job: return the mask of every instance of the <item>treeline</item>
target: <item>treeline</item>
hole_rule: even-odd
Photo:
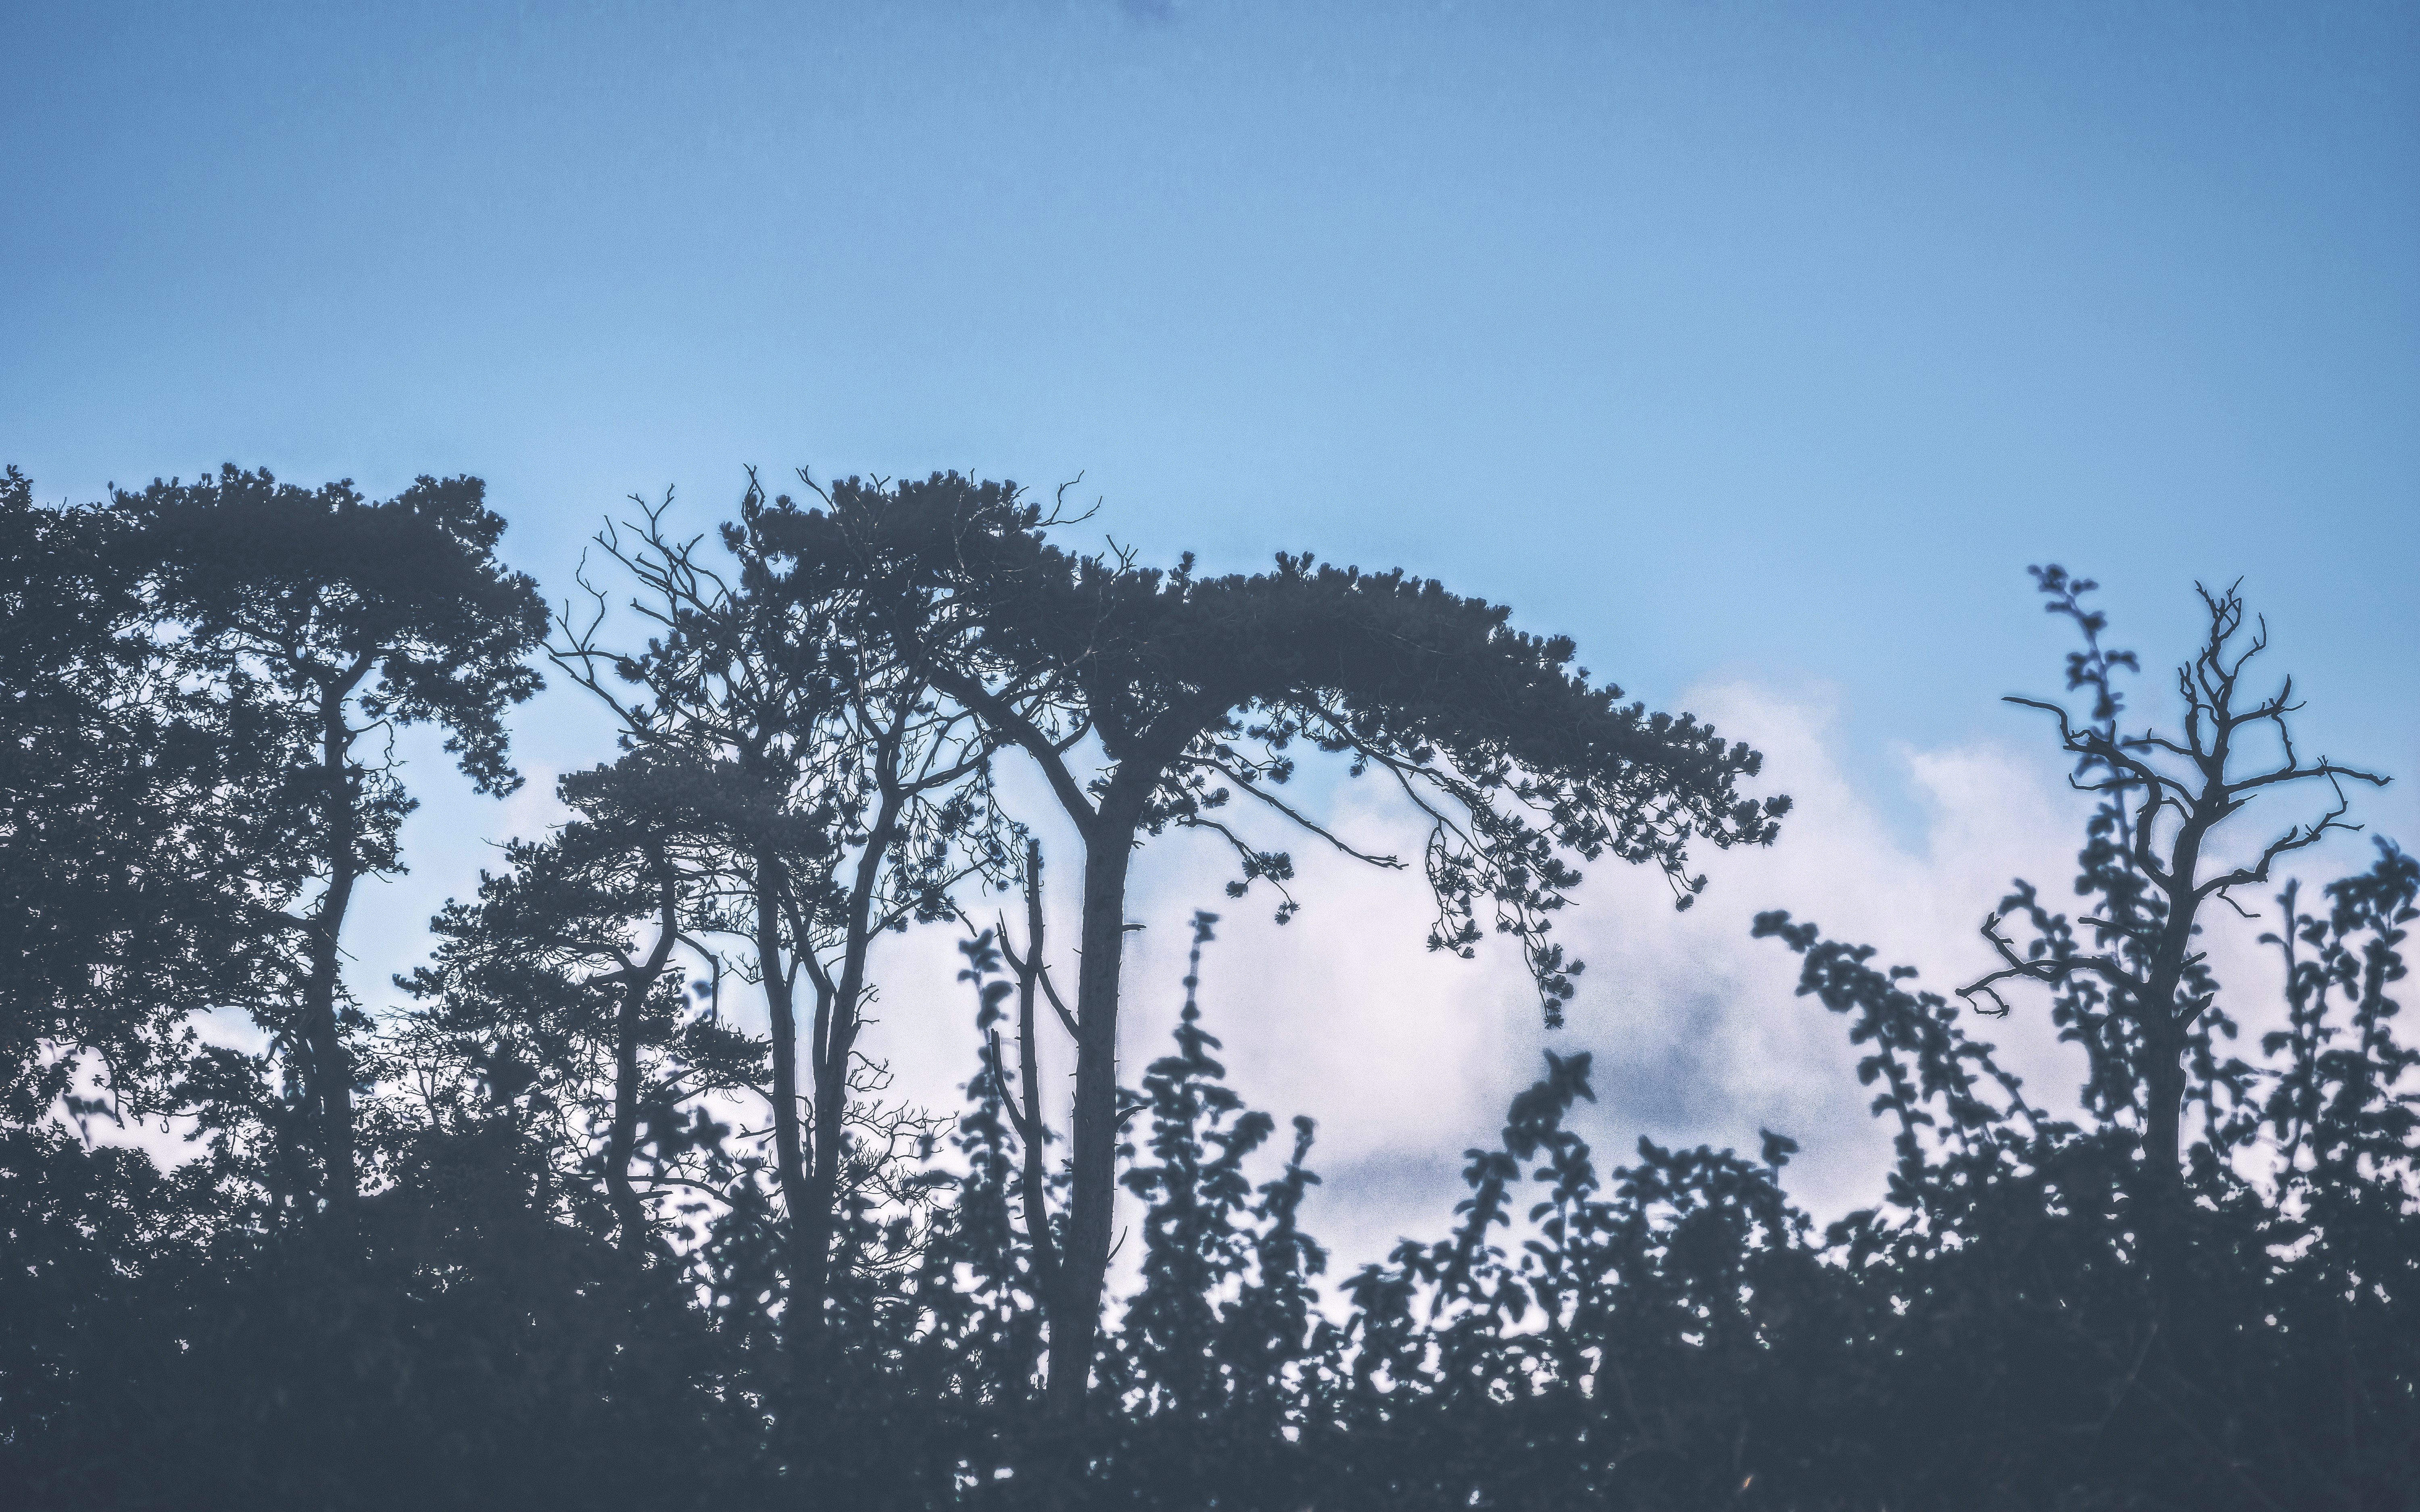
[[[1584,980],[1551,931],[1588,863],[1652,865],[1691,903],[1690,846],[1769,843],[1789,801],[1750,795],[1757,753],[1590,679],[1573,651],[1435,583],[1280,556],[1269,573],[1212,578],[1056,545],[1076,520],[1005,486],[947,476],[748,494],[711,539],[646,506],[599,537],[595,576],[558,611],[495,557],[503,527],[473,479],[424,480],[386,501],[236,471],[49,507],[12,469],[0,494],[0,916],[15,968],[0,983],[0,1482],[23,1506],[2024,1507],[2403,1507],[2420,1480],[2420,1076],[2394,1025],[2420,864],[2385,843],[2370,870],[2305,895],[2280,869],[2347,820],[2347,793],[2382,778],[2297,753],[2291,698],[2242,681],[2262,640],[2234,592],[2208,595],[2209,636],[2179,671],[2180,724],[2133,727],[2087,581],[2038,574],[2082,637],[2054,728],[2094,803],[2068,910],[2022,882],[1984,926],[2003,966],[1949,996],[1778,913],[1754,928],[1804,959],[1800,990],[1843,1019],[1897,1152],[1877,1205],[1820,1229],[1784,1190],[1792,1141],[1599,1158],[1570,1124],[1590,1057],[1549,1056],[1439,1232],[1342,1276],[1304,1225],[1315,1129],[1249,1108],[1227,1084],[1197,984],[1217,916],[1202,913],[1173,1042],[1120,1046],[1128,868],[1156,836],[1196,828],[1233,849],[1231,894],[1293,914],[1294,843],[1426,875],[1431,950],[1464,957],[1506,935],[1552,1023]],[[559,785],[569,818],[437,917],[429,963],[366,1002],[342,970],[362,882],[403,866],[397,727],[429,723],[480,791],[512,789],[504,720],[544,670],[612,708],[617,750]],[[892,1023],[965,1043],[964,1107],[903,1107],[858,1041],[889,940],[915,927],[960,934],[959,988],[889,980]],[[1381,855],[1291,796],[1304,755],[1381,785],[1428,829],[1418,858]],[[2079,1114],[2038,1107],[1971,1026],[2045,1012],[2089,1062]],[[2202,949],[2206,924],[2259,911],[2276,978],[2221,986]],[[1047,857],[997,779],[1026,771],[1077,853]],[[164,1168],[110,1129],[166,1118],[193,1138]],[[2313,793],[2310,815],[2247,843],[2243,810]],[[1075,897],[1076,940],[1047,936],[1045,880]],[[243,1017],[256,1053],[196,1028]],[[1073,1097],[1041,1070],[1069,1048]]]

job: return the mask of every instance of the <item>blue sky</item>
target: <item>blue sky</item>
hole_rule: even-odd
[[[389,493],[418,472],[477,472],[513,525],[506,553],[561,593],[585,533],[624,494],[677,486],[703,525],[737,498],[744,468],[1075,479],[1120,542],[1248,569],[1280,548],[1421,572],[1513,605],[1524,626],[1576,635],[1588,665],[1663,705],[1721,685],[1818,704],[1842,783],[1914,855],[1940,817],[1907,781],[1909,752],[2033,747],[2001,692],[2054,691],[2064,637],[2032,604],[2024,565],[2055,559],[2102,579],[2123,641],[2165,661],[2195,629],[2191,582],[2241,576],[2309,696],[2312,746],[2407,776],[2369,814],[2412,836],[2420,736],[2412,609],[2420,532],[2420,8],[2383,5],[1152,5],[1002,0],[986,6],[8,6],[0,21],[0,446],[54,501],[234,461]],[[522,724],[532,763],[570,765],[597,752],[586,713],[552,694]],[[405,915],[458,887],[484,853],[432,818]],[[425,764],[433,817],[471,811]]]

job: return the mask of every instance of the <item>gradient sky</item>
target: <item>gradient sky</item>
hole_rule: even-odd
[[[1423,573],[1513,605],[1524,627],[1576,635],[1587,664],[1660,705],[1710,687],[1762,689],[1725,706],[1815,708],[1843,792],[1909,856],[1938,856],[1942,813],[1919,757],[2039,748],[1999,693],[2055,690],[2064,636],[2032,603],[2024,565],[2054,559],[2101,578],[2125,642],[2164,662],[2194,630],[2193,580],[2242,578],[2310,699],[2309,747],[2420,779],[2420,671],[2412,656],[2420,539],[2420,8],[2382,5],[1260,5],[1000,2],[986,5],[0,7],[0,451],[55,501],[235,461],[306,484],[346,475],[382,497],[421,472],[481,474],[513,526],[505,552],[560,594],[589,529],[626,493],[678,487],[703,526],[737,499],[743,471],[1004,475],[1103,501],[1096,528],[1160,561],[1190,547],[1213,568],[1254,568],[1278,548]],[[396,920],[463,887],[494,827],[425,762],[412,779],[430,798]],[[596,758],[594,718],[552,694],[520,722],[534,771]],[[2411,779],[2367,808],[2389,832],[2420,835]]]

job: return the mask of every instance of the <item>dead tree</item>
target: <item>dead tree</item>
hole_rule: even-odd
[[[2232,889],[2268,883],[2276,862],[2335,831],[2350,831],[2346,782],[2385,786],[2386,777],[2299,753],[2289,720],[2301,709],[2288,676],[2273,695],[2245,702],[2244,670],[2269,645],[2265,621],[2255,619],[2247,640],[2244,604],[2235,585],[2218,594],[2195,585],[2209,613],[2207,639],[2176,677],[2184,710],[2180,734],[2119,733],[2122,701],[2111,684],[2115,670],[2134,665],[2133,656],[2101,647],[2105,617],[2079,603],[2096,585],[2054,566],[2033,569],[2053,611],[2076,620],[2086,648],[2069,656],[2069,689],[2094,693],[2092,715],[2081,723],[2060,704],[2015,696],[2007,701],[2055,716],[2064,749],[2078,761],[2071,784],[2102,801],[2082,860],[2078,892],[2097,900],[2099,910],[2072,921],[2047,909],[2024,884],[1981,927],[2003,964],[1960,991],[1990,1013],[2009,1011],[1998,988],[2011,981],[2041,982],[2059,996],[2058,1018],[2093,1052],[2094,1080],[2086,1095],[2107,1112],[2133,1106],[2140,1134],[2139,1229],[2157,1327],[2170,1306],[2181,1274],[2187,1203],[2181,1171],[2181,1121],[2189,1089],[2185,1058],[2219,989],[2196,943],[2206,905],[2221,902],[2244,914]],[[2333,795],[2325,811],[2272,838],[2250,862],[2226,868],[2212,858],[2228,823],[2269,790],[2319,783]],[[2001,926],[2012,912],[2028,914],[2035,936],[2022,951]],[[2268,763],[2256,761],[2264,734],[2275,747]]]

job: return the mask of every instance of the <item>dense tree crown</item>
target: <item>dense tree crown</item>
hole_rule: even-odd
[[[752,486],[719,536],[676,534],[666,504],[610,527],[559,614],[495,557],[503,527],[474,479],[424,480],[386,502],[234,470],[79,508],[45,505],[14,471],[0,488],[0,921],[15,966],[0,992],[0,1483],[25,1507],[464,1506],[1843,1508],[2401,1507],[2420,1473],[2420,1056],[2397,1032],[2420,863],[2384,840],[2366,871],[2309,889],[2283,875],[2382,775],[2298,754],[2290,683],[2255,686],[2266,633],[2236,590],[2204,593],[2209,632],[2179,671],[2176,723],[2136,722],[2092,583],[2040,568],[2045,606],[2081,632],[2064,703],[2037,700],[2086,796],[2071,906],[2020,880],[1982,922],[2001,966],[1952,994],[1780,911],[1752,928],[1800,959],[1800,1011],[1838,1014],[1895,1146],[1872,1205],[1821,1225],[1788,1195],[1792,1138],[1601,1158],[1573,1113],[1593,1095],[1588,1048],[1559,1045],[1465,1169],[1466,1195],[1435,1231],[1342,1274],[1318,1239],[1317,1109],[1259,1111],[1225,1078],[1222,1038],[1283,1032],[1200,911],[1182,984],[1127,980],[1130,869],[1156,836],[1200,829],[1234,855],[1226,890],[1320,929],[1289,846],[1422,871],[1435,909],[1405,933],[1455,958],[1507,937],[1553,1020],[1589,982],[1553,931],[1591,863],[1652,865],[1685,907],[1705,889],[1690,849],[1769,843],[1787,811],[1749,748],[1629,700],[1497,606],[1420,579],[1280,555],[1267,572],[1214,577],[1063,545],[1080,522],[998,483],[848,481],[782,499]],[[385,993],[345,976],[342,937],[359,880],[398,868],[407,794],[384,731],[433,721],[473,791],[510,790],[506,717],[546,665],[612,712],[619,740],[558,783],[566,822],[511,844],[433,922],[429,960]],[[1427,834],[1416,859],[1342,832],[1293,779],[1306,755],[1382,785]],[[966,1047],[961,1106],[903,1106],[865,1031],[877,992],[891,1031]],[[2090,1069],[2076,1099],[2025,1088],[1976,1030],[2075,1040]],[[182,1120],[197,1158],[166,1166],[107,1134],[132,1116]],[[957,937],[957,982],[918,980],[888,941],[919,928]],[[2258,931],[2273,974],[2222,981],[2208,949],[2215,928]],[[1170,1043],[1121,1043],[1124,998],[1182,992]],[[1063,857],[997,778],[1038,773]],[[194,1032],[204,1010],[249,1013],[259,1054]],[[1045,879],[1075,903],[1074,940],[1046,931]]]
[[[1103,758],[1105,787],[1125,771],[1142,825],[1196,825],[1227,830],[1217,813],[1240,795],[1302,825],[1277,792],[1295,772],[1296,743],[1398,781],[1435,825],[1425,858],[1443,916],[1433,945],[1462,950],[1481,938],[1478,914],[1524,939],[1551,1004],[1571,991],[1563,958],[1540,937],[1575,875],[1558,855],[1656,862],[1672,875],[1684,903],[1704,882],[1685,875],[1686,841],[1698,835],[1719,844],[1770,841],[1789,800],[1744,797],[1737,784],[1760,772],[1758,754],[1686,717],[1653,713],[1573,667],[1575,643],[1510,629],[1509,609],[1398,572],[1373,574],[1280,554],[1272,572],[1199,579],[1189,556],[1171,572],[1138,567],[1128,557],[1071,554],[1047,541],[1045,512],[1010,486],[939,475],[918,485],[838,484],[814,510],[751,498],[747,517],[768,548],[798,562],[799,592],[841,594],[888,636],[890,649],[1043,759],[1056,787],[1057,763],[1090,737]],[[1246,879],[1290,874],[1281,856],[1238,843]],[[1072,812],[1094,806],[1091,794],[1062,788]]]
[[[1569,671],[1574,645],[1509,630],[1509,610],[1398,573],[1369,575],[1280,554],[1273,573],[1197,579],[1189,555],[1171,573],[1139,567],[1128,555],[1071,555],[1046,539],[1057,521],[1010,486],[938,474],[919,484],[843,482],[808,509],[752,490],[742,507],[746,540],[791,566],[782,586],[796,600],[839,606],[873,661],[893,662],[1035,763],[1084,844],[1078,978],[1068,1026],[1078,1049],[1064,1245],[1050,1269],[1050,1401],[1061,1417],[1084,1411],[1111,1241],[1119,1126],[1118,1027],[1128,869],[1137,844],[1172,825],[1210,830],[1230,842],[1241,862],[1234,896],[1264,877],[1280,888],[1280,921],[1293,914],[1291,855],[1254,846],[1223,813],[1238,794],[1360,860],[1399,867],[1331,833],[1283,798],[1297,742],[1348,759],[1353,776],[1382,772],[1432,825],[1423,860],[1438,910],[1429,948],[1473,954],[1486,908],[1497,930],[1517,937],[1553,1024],[1580,967],[1547,934],[1579,876],[1566,856],[1657,862],[1685,906],[1704,883],[1684,873],[1687,840],[1769,841],[1789,800],[1742,798],[1735,783],[1759,770],[1759,756],[1685,717],[1653,715]]]

